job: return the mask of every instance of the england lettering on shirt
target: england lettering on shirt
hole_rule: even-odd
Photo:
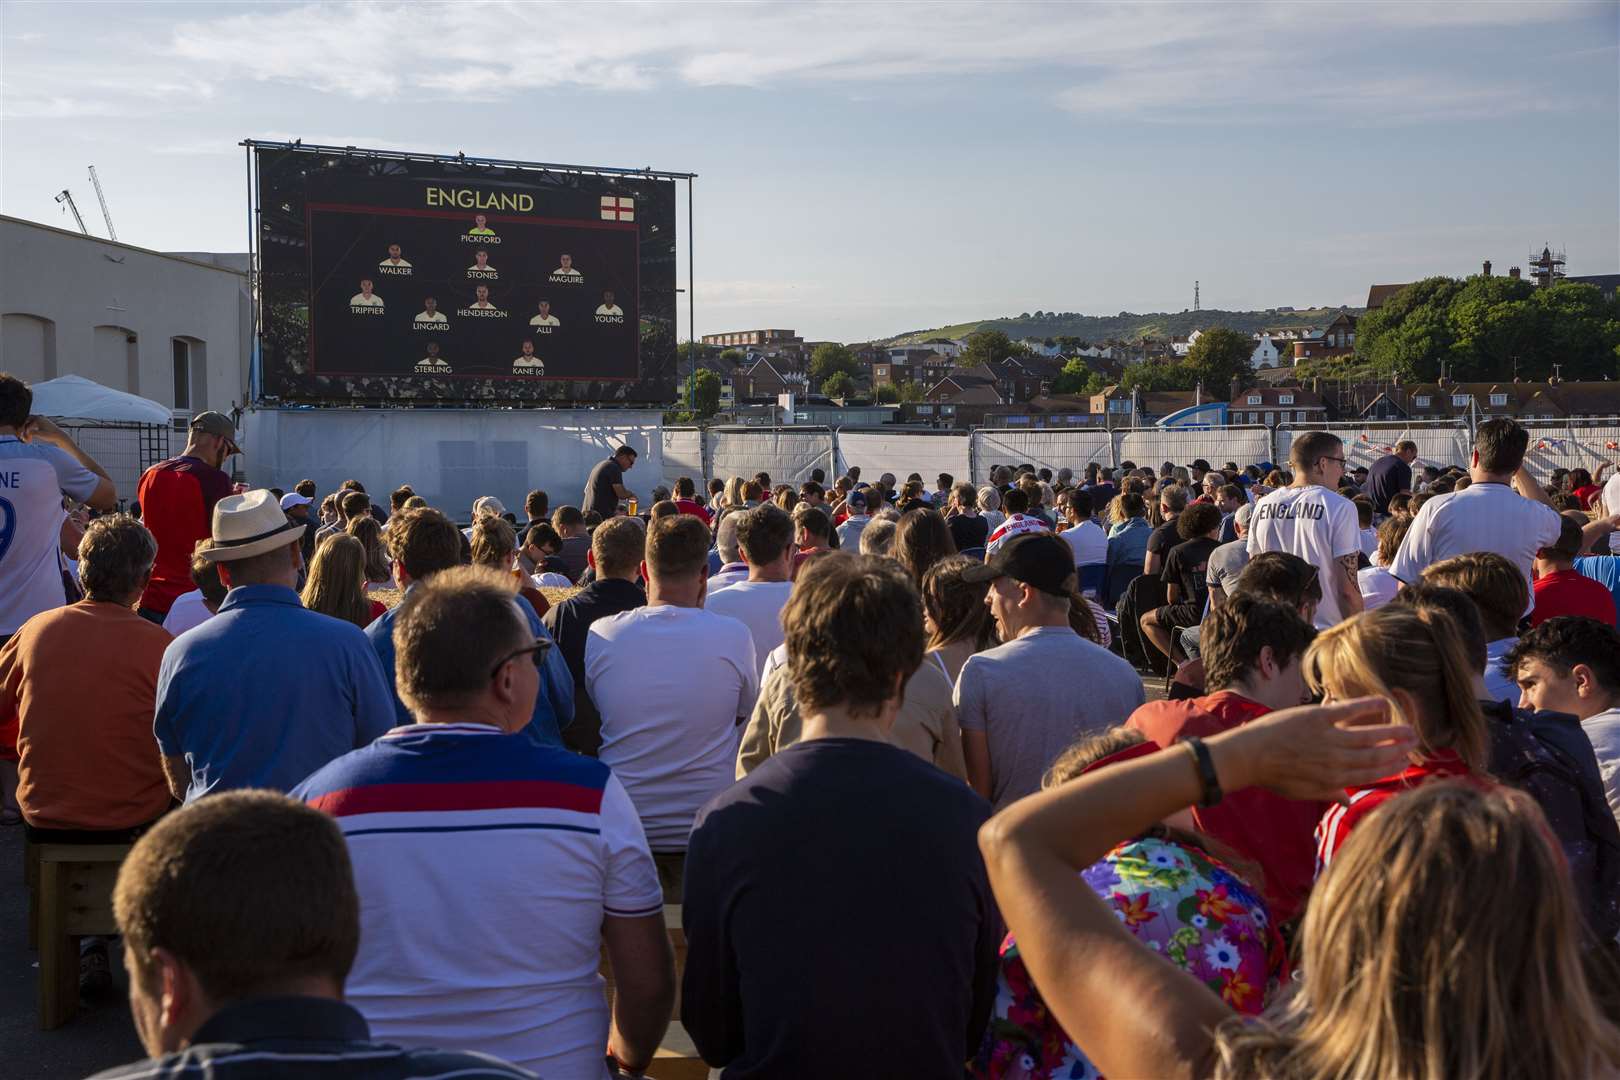
[[[29,617],[66,603],[61,576],[59,533],[64,515],[61,497],[65,494],[78,502],[90,497],[100,479],[58,448],[40,443],[24,443],[12,436],[0,437],[0,637],[14,633]]]
[[[1270,492],[1255,505],[1246,547],[1251,557],[1267,551],[1291,553],[1317,568],[1323,596],[1316,611],[1315,626],[1325,630],[1341,621],[1345,614],[1340,610],[1338,581],[1346,573],[1339,559],[1360,554],[1360,530],[1357,509],[1351,501],[1319,485],[1289,487]]]

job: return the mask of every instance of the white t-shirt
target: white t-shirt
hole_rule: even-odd
[[[1361,552],[1371,560],[1376,554],[1378,543],[1377,529],[1371,528],[1360,530],[1361,542]]]
[[[597,308],[595,314],[607,316],[615,316],[624,314],[622,310],[618,305],[603,304]]]
[[[1076,566],[1106,563],[1108,542],[1106,533],[1094,522],[1088,520],[1057,534],[1068,543],[1073,551]]]
[[[1363,600],[1364,610],[1370,611],[1382,606],[1395,598],[1402,583],[1392,575],[1386,567],[1375,565],[1358,571],[1358,584]]]
[[[496,267],[488,264],[482,265],[476,263],[466,268],[469,271],[496,272]]]
[[[163,622],[163,628],[175,637],[213,617],[214,613],[207,608],[200,590],[193,590],[176,598]]]
[[[382,298],[376,294],[367,295],[363,293],[358,293],[351,297],[350,306],[383,306],[384,302]]]
[[[702,609],[649,605],[597,620],[589,630],[584,659],[585,685],[602,718],[600,759],[614,771],[636,806],[652,851],[684,851],[695,814],[707,801],[734,781],[734,766],[739,743],[739,722],[750,715],[759,691],[759,664],[748,627],[737,620]]]
[[[547,315],[543,316],[537,315],[529,320],[529,324],[535,326],[560,326],[559,319],[553,315]]]
[[[59,447],[38,441],[25,443],[14,436],[0,436],[0,636],[9,636],[35,614],[65,605],[59,530],[64,519],[62,495],[82,503],[95,491],[100,479]]]
[[[1620,515],[1620,469],[1608,479],[1601,492],[1599,499],[1594,501],[1594,509],[1601,508],[1601,513],[1607,516]],[[1620,531],[1616,531],[1608,536],[1609,550],[1620,555]]]
[[[418,322],[447,322],[447,317],[443,312],[435,311],[431,313],[424,310],[416,315],[413,321]]]
[[[1507,485],[1496,483],[1474,483],[1462,491],[1438,495],[1423,503],[1389,569],[1401,581],[1414,584],[1429,565],[1454,556],[1485,551],[1499,553],[1517,566],[1532,591],[1531,607],[1534,601],[1532,567],[1536,551],[1557,542],[1561,529],[1560,515],[1548,505],[1523,497]]]
[[[720,591],[711,593],[705,603],[706,610],[740,620],[747,626],[755,646],[755,655],[762,660],[783,642],[785,636],[780,617],[792,590],[792,582],[759,582],[746,580],[732,584]]]
[[[1606,799],[1612,812],[1620,822],[1620,707],[1598,713],[1582,721],[1582,728],[1592,744],[1604,785]]]
[[[1318,484],[1301,487],[1284,487],[1265,496],[1255,505],[1246,546],[1251,557],[1271,551],[1291,553],[1317,567],[1323,594],[1314,623],[1319,630],[1331,627],[1344,619],[1335,583],[1343,573],[1337,559],[1361,554],[1358,510],[1351,501]]]

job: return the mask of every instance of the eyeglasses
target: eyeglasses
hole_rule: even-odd
[[[1321,460],[1337,462],[1343,467],[1347,466],[1347,461],[1344,457],[1324,456]]]
[[[552,646],[553,642],[546,638],[536,638],[533,644],[513,651],[502,658],[492,669],[490,673],[491,678],[498,674],[505,665],[520,656],[531,655],[536,668],[541,669],[545,652]]]

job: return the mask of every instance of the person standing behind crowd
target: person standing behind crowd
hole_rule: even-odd
[[[230,478],[222,469],[226,458],[239,452],[235,424],[221,412],[207,411],[190,420],[188,441],[180,456],[153,465],[142,474],[136,493],[143,523],[152,531],[159,548],[153,578],[141,600],[140,614],[160,625],[176,597],[190,589],[190,560],[197,541],[209,537],[213,512],[218,502],[233,492]]]
[[[585,683],[584,659],[591,626],[600,619],[645,605],[646,595],[637,580],[646,542],[643,526],[630,518],[617,518],[603,523],[592,535],[592,557],[596,575],[590,584],[550,609],[543,620],[573,678],[575,695],[575,721],[562,733],[565,747],[595,758],[601,746],[601,717]]]
[[[31,414],[33,395],[27,384],[0,371],[0,484],[10,510],[0,518],[6,541],[0,559],[0,645],[34,615],[68,603],[59,546],[64,497],[108,511],[117,504],[116,488],[103,469],[51,420]]]
[[[111,901],[130,978],[129,999],[138,1038],[152,1059],[98,1073],[97,1080],[173,1080],[253,1078],[267,1080],[399,1080],[454,1077],[458,1080],[519,1080],[533,1075],[481,1053],[404,1048],[373,1041],[365,1020],[343,996],[360,941],[360,905],[344,839],[329,818],[282,795],[253,791],[227,793],[171,814],[138,841],[120,866]]]
[[[366,593],[365,552],[361,541],[351,535],[332,535],[323,540],[309,569],[300,598],[305,608],[355,625],[363,630],[388,609],[383,603],[369,598]]]
[[[624,474],[634,466],[637,456],[635,449],[627,445],[621,445],[612,455],[594,466],[587,480],[582,498],[582,509],[595,511],[605,520],[610,519],[617,514],[620,502],[635,499],[635,494],[623,484]]]
[[[1546,494],[1522,466],[1529,439],[1528,430],[1510,418],[1495,418],[1480,425],[1476,434],[1469,475],[1471,482],[1466,489],[1434,496],[1418,512],[1390,568],[1392,575],[1407,584],[1415,583],[1429,565],[1452,557],[1475,552],[1495,552],[1507,558],[1521,573],[1528,591],[1532,577],[1532,564],[1538,550],[1557,544],[1562,525]]]
[[[976,1050],[991,1007],[1000,925],[972,839],[990,807],[960,782],[890,742],[904,684],[923,660],[922,615],[915,590],[902,570],[886,560],[832,555],[808,565],[785,612],[789,679],[802,722],[801,738],[707,801],[692,828],[682,915],[688,950],[682,989],[682,1023],[705,1060],[728,1075],[780,1078],[961,1076],[963,1062]]]
[[[741,515],[737,528],[740,551],[748,566],[748,578],[708,595],[703,606],[708,611],[740,621],[747,627],[754,643],[755,658],[761,663],[782,640],[781,614],[793,587],[790,577],[794,552],[793,540],[794,526],[788,513],[768,502]]]
[[[962,570],[962,579],[969,583],[990,582],[986,598],[1004,644],[968,658],[957,681],[954,698],[962,731],[969,782],[998,809],[1038,789],[1041,776],[1057,755],[1084,733],[1102,730],[1127,715],[1145,700],[1143,683],[1129,663],[1076,634],[1068,620],[1076,576],[1071,549],[1053,534],[1043,533],[1015,538],[986,563]]]
[[[664,1033],[674,998],[674,978],[657,877],[634,807],[606,766],[520,735],[532,720],[540,682],[536,653],[552,646],[531,632],[526,605],[513,592],[510,574],[486,567],[455,567],[412,587],[393,622],[398,686],[414,721],[327,765],[298,786],[293,795],[336,818],[347,840],[361,902],[361,946],[346,994],[379,1036],[410,1044],[427,1042],[478,1047],[548,1076],[606,1076],[601,1049],[631,1072],[646,1069]],[[604,948],[617,983],[612,1028],[598,968]],[[485,914],[469,920],[467,904],[475,904]]]
[[[1418,456],[1417,444],[1410,440],[1403,440],[1395,444],[1393,452],[1382,457],[1369,469],[1364,491],[1371,499],[1375,513],[1381,516],[1386,516],[1391,513],[1389,504],[1392,497],[1402,492],[1409,492],[1412,487],[1411,466]]]
[[[1287,552],[1298,556],[1317,568],[1323,594],[1314,622],[1318,629],[1329,628],[1363,609],[1357,574],[1361,552],[1358,515],[1355,506],[1335,490],[1346,469],[1342,441],[1330,433],[1315,431],[1297,436],[1290,447],[1290,462],[1294,472],[1293,484],[1262,497],[1254,508],[1247,545],[1251,557],[1264,552]]]
[[[462,535],[443,513],[426,507],[403,512],[390,526],[387,538],[398,588],[408,593],[413,584],[461,564]],[[561,731],[567,728],[574,716],[573,685],[565,663],[554,649],[546,649],[541,658],[542,691],[536,699],[532,723],[526,733],[542,745],[562,746]],[[383,614],[364,631],[381,664],[391,691],[395,684],[395,649],[392,630],[400,609],[396,606]],[[391,693],[396,724],[410,724],[410,713],[396,692]],[[536,638],[550,638],[538,616],[528,606],[530,627]]]
[[[584,658],[585,685],[601,716],[601,759],[623,783],[640,816],[668,896],[676,896],[693,816],[711,796],[732,782],[738,743],[738,725],[750,715],[757,697],[761,666],[747,625],[705,609],[708,533],[700,520],[686,514],[658,519],[649,526],[641,572],[647,583],[647,605],[596,620],[589,628]],[[760,508],[762,523],[777,508]]]
[[[263,787],[286,791],[316,769],[350,749],[363,746],[392,726],[391,687],[359,628],[303,608],[295,589],[301,569],[301,525],[288,521],[271,493],[263,489],[224,498],[215,505],[212,542],[202,556],[215,563],[229,592],[216,617],[178,638],[165,652],[159,674],[153,728],[172,794],[190,802],[219,789]]]

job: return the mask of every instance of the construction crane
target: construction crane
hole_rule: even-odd
[[[107,229],[111,240],[117,241],[116,232],[110,217],[105,196],[94,165],[89,165],[88,170],[89,178],[95,189]]]
[[[72,213],[82,233],[86,236],[90,236],[87,228],[69,190],[65,188],[55,197],[55,201],[66,206]]]

